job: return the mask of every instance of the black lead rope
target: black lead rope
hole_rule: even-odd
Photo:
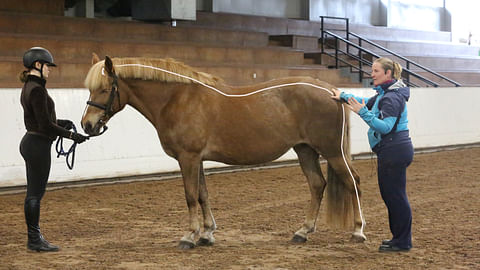
[[[73,169],[75,156],[75,151],[77,143],[73,141],[73,143],[70,147],[67,152],[64,151],[63,144],[63,137],[59,136],[57,140],[56,145],[57,159],[61,156],[65,156],[66,157],[66,161],[67,167],[71,170]],[[72,122],[72,129],[76,134],[77,130],[74,124]]]
[[[75,156],[75,151],[77,144],[74,140],[72,144],[67,152],[64,151],[63,144],[63,137],[59,136],[57,140],[56,145],[57,159],[61,156],[65,156],[66,157],[66,161],[67,167],[71,170],[73,169]],[[94,135],[88,136],[89,138],[101,135],[109,128],[105,125],[104,127],[103,125],[103,129],[98,135]],[[74,124],[72,122],[72,129],[75,134],[77,130]]]

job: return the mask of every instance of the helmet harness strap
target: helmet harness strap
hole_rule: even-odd
[[[39,70],[35,65],[34,63],[33,68],[34,69],[40,72],[41,77],[43,80],[43,68],[45,64],[45,63],[41,61],[37,61],[41,64],[41,68]]]

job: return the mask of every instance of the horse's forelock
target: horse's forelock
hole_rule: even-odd
[[[102,88],[104,88],[106,83],[107,83],[107,79],[105,75],[101,73],[104,66],[104,60],[98,62],[92,66],[87,74],[87,75],[84,82],[85,87],[91,90],[96,90]]]

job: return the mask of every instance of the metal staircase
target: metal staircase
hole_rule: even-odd
[[[335,62],[335,68],[348,67],[351,73],[358,74],[358,78],[359,82],[364,82],[364,80],[370,76],[370,68],[374,60],[382,56],[365,47],[365,43],[371,48],[373,48],[385,55],[399,62],[402,67],[402,79],[407,85],[415,87],[426,86],[438,87],[439,84],[412,70],[414,68],[431,75],[429,77],[433,78],[451,85],[457,87],[462,86],[457,82],[452,80],[432,70],[417,63],[394,52],[357,34],[350,31],[349,23],[349,19],[345,18],[328,16],[320,16],[321,20],[321,37],[319,41],[321,45],[321,54],[334,58]],[[325,29],[325,21],[328,20],[344,21],[346,28],[338,29]],[[346,33],[343,38],[339,32]],[[426,85],[418,85],[423,82]]]

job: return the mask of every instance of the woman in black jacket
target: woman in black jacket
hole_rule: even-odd
[[[45,192],[51,165],[51,146],[53,141],[59,136],[71,139],[77,143],[81,143],[88,139],[88,137],[69,131],[72,127],[73,123],[69,120],[56,120],[55,105],[45,86],[49,74],[50,68],[56,66],[53,61],[53,58],[49,51],[40,47],[34,47],[25,52],[23,59],[23,64],[27,69],[20,74],[20,79],[24,84],[21,94],[21,102],[24,112],[24,121],[27,132],[22,139],[20,145],[20,152],[25,161],[26,166],[27,190],[24,206],[24,210],[28,233],[28,249],[36,251],[58,251],[59,247],[51,244],[45,240],[40,231],[39,225],[40,209],[40,202]]]

